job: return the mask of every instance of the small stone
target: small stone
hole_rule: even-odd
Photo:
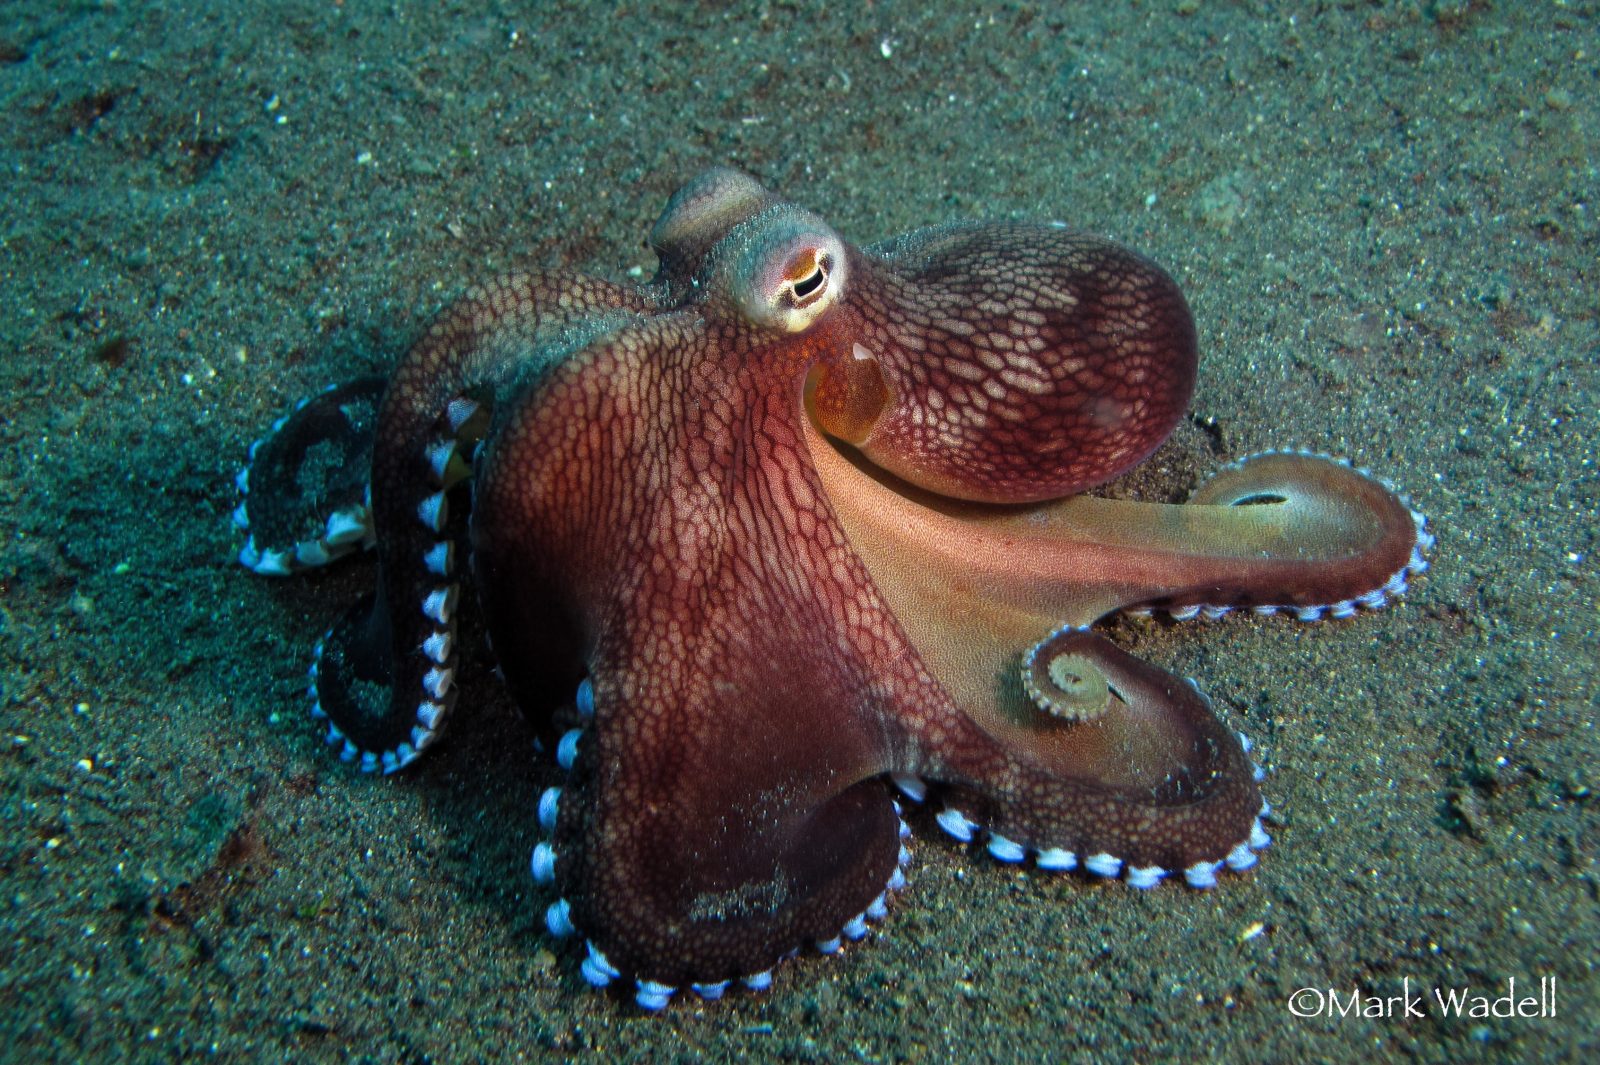
[[[1196,194],[1194,206],[1199,219],[1206,224],[1227,233],[1246,213],[1247,205],[1244,193],[1245,182],[1239,175],[1231,174],[1214,178],[1199,189]]]
[[[1474,788],[1464,788],[1451,793],[1448,799],[1448,807],[1468,834],[1480,839],[1485,838],[1490,825],[1489,816]]]

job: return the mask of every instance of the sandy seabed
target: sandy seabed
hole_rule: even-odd
[[[609,1060],[1588,1060],[1600,1052],[1596,607],[1600,46],[1596,4],[1451,2],[1284,5],[1174,1],[1122,6],[711,5],[292,4],[10,3],[0,17],[5,193],[0,199],[0,521],[0,879],[0,1058],[19,1061],[290,1060],[471,1063],[589,1052]],[[570,266],[617,278],[655,267],[642,239],[672,188],[716,162],[744,167],[861,242],[960,217],[1060,219],[1138,246],[1178,276],[1195,310],[1204,354],[1192,419],[1136,478],[1138,492],[1179,494],[1212,467],[1265,448],[1299,446],[1344,456],[1399,482],[1439,534],[1431,571],[1399,605],[1348,621],[1116,622],[1118,642],[1204,686],[1259,746],[1275,842],[1257,870],[1202,894],[1171,885],[1147,892],[996,864],[915,813],[911,884],[867,942],[780,966],[773,990],[646,1015],[583,984],[573,952],[543,935],[544,893],[527,876],[537,794],[558,775],[489,675],[469,677],[450,742],[398,779],[363,778],[332,759],[305,717],[304,672],[312,642],[373,577],[369,562],[292,583],[260,580],[237,566],[233,476],[250,442],[304,393],[390,364],[430,315],[471,281],[522,266]],[[1432,992],[1502,996],[1513,979],[1521,997],[1553,988],[1552,1016],[1447,1016]],[[1424,1017],[1339,1015],[1328,995],[1424,996]]]

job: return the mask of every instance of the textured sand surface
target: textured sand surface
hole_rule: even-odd
[[[1175,1],[1093,10],[797,4],[600,9],[506,4],[60,5],[26,1],[0,13],[3,191],[0,201],[0,944],[0,1056],[9,1060],[513,1061],[584,1050],[615,1060],[1206,1060],[1562,1060],[1596,1055],[1600,918],[1596,627],[1600,326],[1595,158],[1600,158],[1600,51],[1595,3],[1258,4]],[[400,779],[365,779],[332,759],[305,717],[304,670],[313,640],[373,576],[368,562],[291,583],[257,579],[234,564],[233,475],[251,441],[301,394],[389,364],[431,314],[469,282],[521,265],[569,265],[616,278],[655,266],[642,238],[673,187],[706,165],[742,166],[862,242],[962,216],[1056,218],[1136,245],[1179,277],[1197,315],[1203,355],[1193,419],[1125,491],[1178,496],[1216,464],[1270,447],[1302,446],[1347,457],[1399,482],[1438,532],[1432,571],[1404,602],[1373,616],[1308,626],[1277,618],[1111,626],[1122,644],[1201,683],[1259,744],[1276,841],[1257,870],[1203,894],[1170,885],[1148,892],[1008,867],[945,840],[928,812],[915,814],[911,885],[866,943],[781,966],[773,990],[646,1016],[583,985],[574,954],[543,936],[544,894],[527,877],[537,795],[557,774],[485,669],[469,680],[451,741]],[[1556,1017],[1401,1017],[1295,1016],[1297,988],[1381,996],[1460,989],[1498,997],[1513,977],[1522,995],[1555,978]]]

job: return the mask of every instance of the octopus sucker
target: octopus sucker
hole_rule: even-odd
[[[404,769],[443,736],[461,694],[460,596],[475,596],[505,684],[566,776],[529,811],[542,834],[528,861],[551,934],[575,944],[574,966],[588,984],[622,991],[650,1012],[687,993],[706,1001],[770,986],[775,966],[804,949],[836,954],[865,939],[906,883],[909,832],[894,794],[935,804],[940,829],[998,861],[1149,889],[1173,879],[1201,891],[1254,866],[1271,840],[1251,747],[1196,685],[1127,654],[1093,626],[1120,611],[1219,621],[1237,611],[1315,621],[1386,607],[1426,569],[1433,536],[1420,512],[1387,481],[1345,462],[1303,452],[1266,452],[1219,469],[1182,505],[1103,499],[1091,491],[1150,456],[1185,413],[1198,371],[1197,332],[1182,293],[1165,270],[1135,251],[1055,224],[955,222],[862,247],[739,171],[715,168],[671,197],[648,239],[661,265],[645,283],[619,284],[564,270],[522,274],[477,285],[444,310],[385,380],[367,378],[311,398],[252,448],[233,521],[249,534],[240,561],[259,574],[287,575],[372,545],[378,585],[318,642],[308,680],[314,718],[340,758],[373,773]]]

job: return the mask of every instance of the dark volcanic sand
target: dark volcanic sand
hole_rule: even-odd
[[[1036,7],[801,5],[529,14],[517,4],[52,4],[29,0],[0,12],[5,189],[0,201],[4,668],[0,716],[0,1059],[505,1061],[587,1049],[614,1060],[1312,1059],[1561,1060],[1600,1052],[1596,604],[1600,46],[1594,2],[1285,5],[1172,1],[1063,15]],[[1170,267],[1193,301],[1204,352],[1194,420],[1137,480],[1144,494],[1177,495],[1223,460],[1293,445],[1342,455],[1399,481],[1438,531],[1433,570],[1405,601],[1376,615],[1306,627],[1281,618],[1111,626],[1122,644],[1201,683],[1260,745],[1276,841],[1257,870],[1202,894],[1171,885],[1147,892],[998,865],[941,837],[927,811],[915,815],[911,884],[867,943],[782,966],[770,993],[678,1003],[654,1018],[584,986],[573,954],[541,933],[546,895],[528,880],[536,795],[557,775],[487,674],[471,677],[451,741],[400,779],[365,779],[332,760],[305,718],[304,669],[315,637],[372,576],[367,561],[294,583],[258,579],[234,564],[233,475],[249,443],[301,394],[390,363],[432,312],[470,281],[521,265],[568,264],[616,277],[654,265],[641,240],[672,188],[707,164],[745,167],[862,242],[960,216],[1057,218],[1128,241]],[[1382,995],[1462,988],[1499,996],[1513,977],[1521,994],[1556,979],[1556,1017],[1415,1019],[1294,1016],[1288,999],[1303,986]]]

